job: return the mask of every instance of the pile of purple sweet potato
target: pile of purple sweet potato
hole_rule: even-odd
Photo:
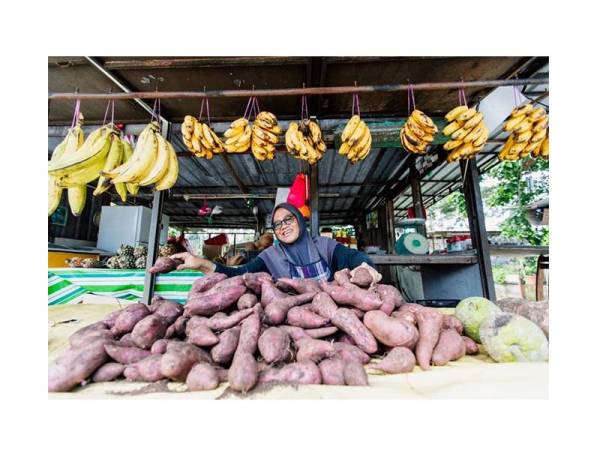
[[[218,273],[195,280],[184,306],[155,296],[149,307],[139,302],[111,313],[101,321],[81,329],[70,336],[70,347],[50,365],[48,387],[50,392],[64,392],[88,382],[103,382],[121,379],[151,382],[166,379],[185,383],[189,391],[214,389],[226,381],[232,390],[245,392],[262,383],[322,384],[339,385],[368,385],[368,378],[364,368],[374,356],[384,358],[368,367],[388,374],[411,372],[417,363],[425,371],[432,365],[442,365],[478,351],[477,344],[462,334],[462,324],[456,317],[442,314],[435,309],[407,303],[395,287],[379,283],[382,275],[365,265],[350,271],[346,269],[335,273],[335,281],[328,283],[297,279],[280,279],[275,283],[268,273],[251,273],[230,278]]]

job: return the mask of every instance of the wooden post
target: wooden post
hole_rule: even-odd
[[[311,210],[310,219],[311,235],[314,237],[319,236],[319,221],[318,210],[319,206],[318,185],[318,167],[315,163],[315,165],[309,165],[309,177],[310,199],[310,212]]]
[[[425,219],[425,208],[424,210],[422,195],[418,170],[416,168],[415,163],[416,159],[414,157],[410,164],[409,172],[409,176],[411,185],[411,189],[413,204],[414,213],[416,218]],[[423,234],[426,238],[427,234],[425,224],[421,227],[419,227],[419,232]]]
[[[489,244],[485,223],[485,219],[479,183],[479,171],[476,163],[476,159],[465,160],[461,161],[461,171],[464,180],[463,187],[466,203],[471,237],[473,245],[477,252],[483,295],[487,298],[492,301],[496,300],[495,288],[492,269]]]

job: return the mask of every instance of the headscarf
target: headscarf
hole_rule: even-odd
[[[299,227],[299,236],[293,243],[287,244],[278,240],[277,244],[282,250],[289,262],[296,266],[303,266],[317,262],[321,259],[319,252],[315,243],[309,234],[307,229],[306,222],[300,211],[293,205],[289,203],[279,203],[274,209],[272,215],[272,224],[274,221],[275,212],[280,209],[285,209],[297,219]]]

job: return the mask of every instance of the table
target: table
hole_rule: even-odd
[[[48,305],[77,303],[83,294],[95,294],[105,296],[110,296],[127,301],[137,301],[142,299],[145,271],[143,270],[109,269],[69,269],[53,268],[48,270]],[[159,274],[156,278],[155,293],[167,299],[184,303],[193,282],[204,275],[201,271],[190,270],[184,270],[163,274]]]
[[[187,392],[184,383],[149,383],[118,381],[107,383],[93,383],[68,393],[48,393],[49,399],[123,399],[142,398],[195,399],[235,399],[239,398],[260,399],[440,399],[444,398],[465,399],[548,399],[548,363],[495,363],[485,353],[474,356],[468,356],[442,367],[436,367],[424,372],[417,367],[411,374],[383,375],[367,368],[370,387],[363,387],[312,385],[308,386],[285,386],[281,385],[258,388],[243,396],[229,390],[226,383],[214,390],[201,392]],[[48,351],[49,363],[68,347],[68,336],[80,328],[99,320],[117,308],[116,305],[71,305],[49,306]]]

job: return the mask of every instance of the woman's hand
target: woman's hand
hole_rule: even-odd
[[[208,274],[213,273],[216,267],[214,263],[206,259],[194,256],[187,252],[183,252],[169,256],[173,259],[179,259],[183,261],[183,263],[177,267],[177,270],[188,269],[192,269],[201,271]]]

